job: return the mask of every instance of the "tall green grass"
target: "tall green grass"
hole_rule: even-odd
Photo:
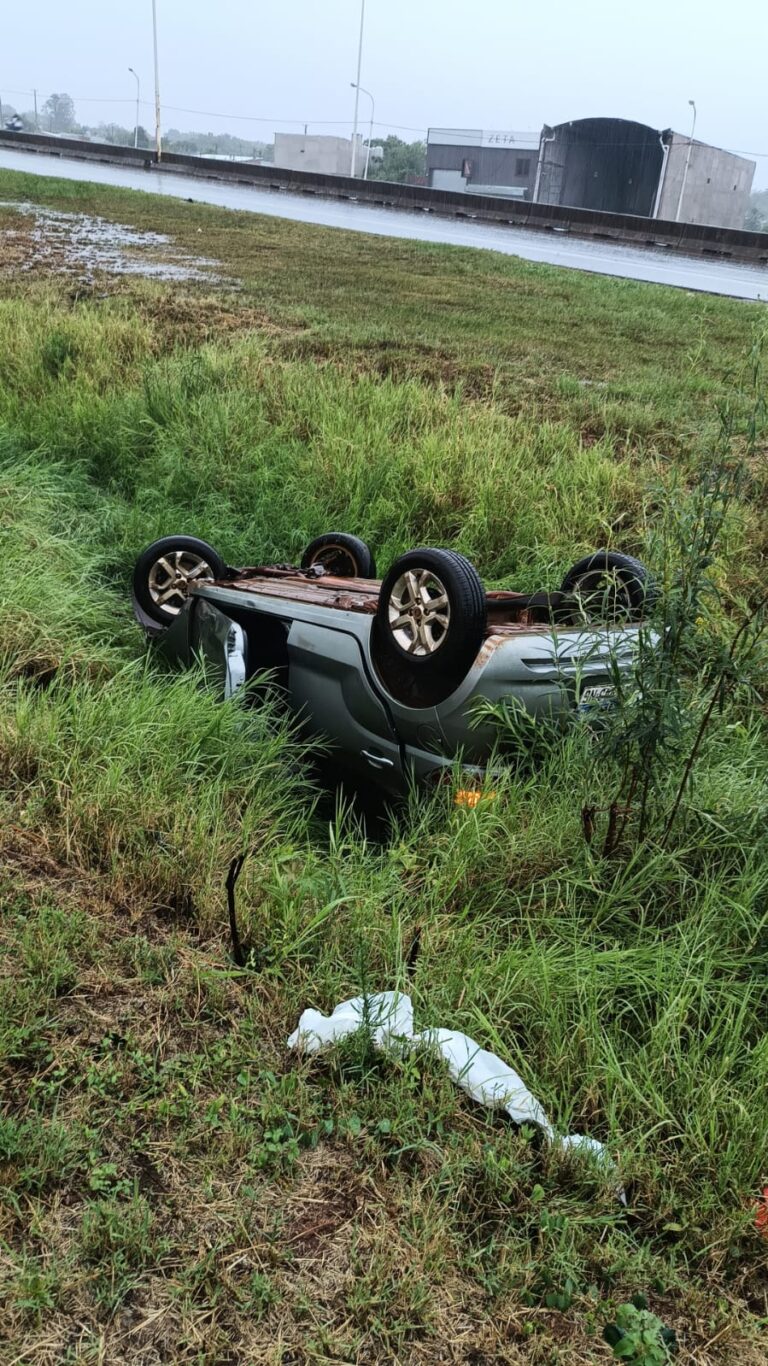
[[[279,350],[254,327],[233,340],[174,346],[154,324],[144,285],[132,297],[71,303],[53,286],[0,300],[0,765],[5,863],[0,948],[8,967],[1,1048],[12,1090],[0,1131],[0,1183],[9,1214],[10,1304],[19,1339],[44,1321],[50,1338],[31,1340],[41,1362],[64,1350],[67,1300],[95,1338],[135,1293],[167,1306],[167,1360],[221,1359],[233,1346],[257,1359],[253,1324],[265,1314],[264,1343],[304,1334],[306,1317],[333,1325],[311,1359],[407,1360],[471,1319],[498,1360],[508,1347],[498,1323],[531,1322],[539,1360],[596,1360],[590,1338],[559,1358],[558,1332],[589,1334],[619,1299],[647,1289],[698,1347],[721,1332],[744,1361],[764,1311],[765,1257],[751,1203],[765,1179],[768,865],[765,836],[768,747],[757,676],[729,695],[708,729],[680,820],[668,841],[606,860],[583,839],[582,806],[603,801],[613,775],[584,728],[540,738],[498,777],[495,800],[466,811],[439,793],[396,808],[383,835],[366,832],[348,807],[321,821],[304,745],[270,705],[217,704],[197,670],[176,678],[145,656],[127,606],[130,563],[147,540],[176,530],[204,535],[233,563],[295,556],[312,535],[337,526],[366,536],[382,566],[413,543],[453,544],[471,556],[488,581],[554,587],[570,562],[599,543],[654,557],[667,466],[650,435],[669,423],[668,391],[633,358],[627,385],[642,440],[604,414],[600,432],[587,430],[591,402],[561,364],[564,407],[547,413],[489,389],[481,398],[422,373],[379,374],[347,361],[345,298],[325,315],[325,363]],[[384,1062],[352,1051],[312,1065],[287,1061],[283,1043],[301,1008],[396,985],[411,991],[420,1024],[461,1028],[514,1064],[562,1128],[587,1132],[609,1144],[630,1200],[623,1215],[610,1180],[467,1106],[429,1062]],[[717,589],[686,686],[693,710],[701,705],[695,668],[709,666],[729,631],[728,614],[765,576],[764,469],[757,449],[709,575]],[[349,1189],[370,1200],[333,1292],[296,1277],[296,1206],[318,1201],[311,1162],[339,1163],[339,1181],[319,1171],[350,1222]],[[695,429],[679,440],[676,481],[680,498],[716,421],[705,401],[737,357],[690,346],[688,399],[701,389]],[[229,964],[223,884],[230,858],[251,850],[237,893],[241,929],[252,950],[250,973]],[[671,353],[681,305],[652,294],[647,335],[634,318],[640,355],[661,337]],[[598,282],[578,287],[600,316],[625,295]],[[576,324],[560,305],[550,351],[565,355]],[[512,290],[509,276],[491,259],[481,287]],[[237,1268],[256,1246],[261,1256],[245,1289]],[[453,325],[456,344],[475,339],[476,317]],[[18,1223],[20,1192],[33,1211],[32,1231]],[[516,281],[535,297],[540,277],[528,269]],[[681,760],[663,778],[673,793]],[[440,261],[424,254],[425,281]],[[541,307],[553,308],[546,272]],[[711,376],[696,384],[696,356]]]
[[[98,496],[82,467],[72,462],[65,467],[38,453],[27,453],[21,443],[7,433],[0,432],[0,556],[3,566],[0,599],[0,657],[11,675],[50,676],[65,664],[71,670],[97,671],[117,664],[131,640],[125,603],[105,592],[105,552],[99,535],[102,519]]]
[[[201,674],[172,678],[140,656],[141,644],[124,586],[120,594],[109,586],[108,569],[115,567],[109,529],[124,508],[95,490],[83,463],[18,454],[18,447],[9,437],[0,444],[0,551],[4,566],[0,620],[3,766],[9,791],[22,806],[25,824],[54,832],[53,845],[59,855],[106,872],[125,897],[148,895],[160,905],[198,904],[201,913],[220,893],[220,868],[244,843],[269,844],[296,821],[298,805],[291,789],[303,773],[302,752],[285,720],[273,715],[266,703],[257,711],[235,703],[221,707],[205,690]],[[298,825],[305,827],[311,807],[311,795]]]
[[[573,560],[599,543],[642,554],[654,512],[650,483],[663,467],[657,459],[639,469],[608,436],[588,442],[566,422],[506,413],[416,381],[394,382],[299,362],[276,365],[258,338],[159,359],[147,355],[149,336],[117,310],[114,318],[82,312],[67,319],[62,365],[52,374],[44,361],[46,332],[36,324],[22,327],[0,410],[26,448],[81,467],[90,480],[114,497],[105,505],[114,566],[124,573],[148,539],[173,531],[197,532],[213,542],[233,563],[296,556],[320,528],[351,527],[371,541],[383,566],[414,543],[454,544],[473,559],[489,581],[526,587],[555,586]],[[754,581],[756,513],[744,504],[733,521],[734,551],[726,571],[736,584]]]
[[[94,481],[132,503],[120,529],[129,560],[150,536],[185,527],[215,539],[232,559],[294,556],[321,527],[339,524],[356,528],[374,543],[385,561],[415,541],[458,543],[492,577],[560,572],[574,551],[611,538],[613,524],[623,523],[634,544],[642,534],[642,496],[631,470],[615,460],[608,440],[586,447],[565,424],[510,417],[414,382],[379,381],[302,363],[275,367],[259,342],[242,342],[227,351],[211,349],[144,364],[138,372],[121,348],[122,321],[115,318],[116,346],[104,336],[104,319],[69,320],[63,366],[51,375],[44,361],[46,332],[22,331],[4,399],[4,412],[31,448],[44,447],[50,456],[81,463]],[[574,544],[574,525],[582,539]]]

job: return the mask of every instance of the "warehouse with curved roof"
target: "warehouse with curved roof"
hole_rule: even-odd
[[[753,161],[667,129],[662,131],[643,124],[619,118],[585,118],[546,128],[542,131],[536,183],[532,198],[538,202],[655,218],[738,228],[743,226],[755,169]]]

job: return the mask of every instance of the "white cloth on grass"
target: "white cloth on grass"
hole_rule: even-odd
[[[369,1032],[376,1047],[395,1051],[408,1044],[427,1048],[444,1059],[453,1080],[474,1100],[489,1107],[503,1109],[518,1124],[531,1123],[542,1129],[550,1142],[567,1152],[583,1153],[612,1168],[614,1164],[603,1144],[585,1135],[557,1135],[542,1105],[532,1094],[515,1070],[463,1033],[452,1030],[433,1028],[414,1033],[413,1006],[409,996],[396,992],[384,992],[340,1002],[328,1017],[316,1010],[305,1009],[287,1043],[288,1047],[312,1053],[365,1027]]]

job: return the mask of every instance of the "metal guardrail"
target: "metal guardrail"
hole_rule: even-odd
[[[491,222],[499,225],[570,234],[576,236],[679,251],[686,254],[768,265],[768,234],[755,232],[527,202],[499,197],[302,171],[166,152],[158,163],[152,151],[35,133],[14,132],[0,130],[0,145],[78,160],[128,166],[171,174],[179,173],[241,185],[339,198],[407,211],[428,212],[443,216]]]

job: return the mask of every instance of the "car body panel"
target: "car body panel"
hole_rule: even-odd
[[[195,601],[193,618],[195,652],[204,664],[207,679],[222,692],[225,698],[232,696],[246,681],[249,674],[248,659],[248,642],[242,626],[224,613],[213,603],[205,599]]]
[[[247,678],[266,670],[279,672],[291,707],[309,735],[323,738],[342,767],[392,793],[403,792],[412,780],[421,783],[433,779],[458,761],[482,769],[493,751],[496,733],[492,720],[478,722],[475,714],[479,699],[493,703],[512,698],[533,716],[576,715],[584,688],[596,688],[597,706],[605,706],[617,671],[630,668],[637,649],[640,625],[565,627],[534,625],[493,626],[461,684],[439,705],[411,707],[390,694],[377,673],[372,647],[373,611],[379,585],[369,580],[359,592],[356,582],[312,583],[298,596],[284,578],[271,581],[260,578],[252,583],[202,583],[194,587],[182,610],[158,642],[164,658],[183,667],[202,657],[209,680],[225,695],[231,695]]]
[[[616,668],[624,672],[631,666],[637,650],[639,627],[629,626],[620,628],[552,628],[488,636],[474,664],[458,689],[435,709],[446,747],[454,749],[461,744],[467,758],[481,763],[493,741],[495,730],[492,724],[471,720],[481,698],[493,704],[513,697],[532,716],[551,716],[574,713],[584,687],[599,685],[610,687]]]
[[[344,758],[348,767],[359,776],[369,777],[373,774],[388,786],[403,787],[402,748],[396,731],[380,695],[371,685],[366,673],[361,640],[351,631],[294,620],[288,636],[289,664],[289,685],[292,705],[310,733],[328,738]]]

